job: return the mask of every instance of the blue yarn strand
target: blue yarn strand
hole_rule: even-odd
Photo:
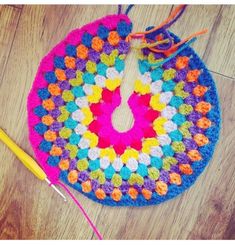
[[[120,3],[118,6],[118,14],[121,14],[122,5]]]
[[[128,14],[134,5],[135,4],[130,4],[130,6],[129,4],[126,10],[125,13],[127,16]]]

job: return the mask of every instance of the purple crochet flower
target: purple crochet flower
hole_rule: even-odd
[[[163,68],[166,69],[174,68],[176,61],[176,57],[173,58],[167,62],[163,64]]]
[[[187,104],[194,106],[198,105],[197,104],[200,100],[200,98],[193,95],[190,95],[186,98],[185,98],[184,102]]]
[[[62,155],[61,153],[61,158],[64,159],[70,158],[69,157],[69,151],[67,150],[63,150]]]
[[[118,47],[119,53],[124,54],[128,53],[130,46],[131,45],[123,40],[122,39],[119,43]]]
[[[90,60],[96,63],[99,62],[100,58],[100,53],[94,50],[90,50],[88,54]]]
[[[59,83],[60,88],[63,90],[69,90],[70,89],[70,85],[69,82],[65,81],[61,81],[63,82]]]
[[[191,150],[197,149],[197,145],[195,141],[193,139],[189,139],[185,138],[183,141],[183,142],[185,146],[188,151]]]
[[[189,162],[189,159],[186,153],[177,153],[176,152],[175,157],[180,164],[185,164]]]
[[[121,186],[120,187],[121,192],[124,194],[128,192],[130,186],[128,182],[124,181],[123,181]]]
[[[196,126],[191,126],[189,129],[190,133],[193,135],[201,133],[203,133],[203,129],[200,128]]]
[[[77,59],[76,62],[76,66],[78,70],[83,71],[85,69],[86,65],[86,60],[81,59]]]
[[[107,181],[103,184],[102,188],[106,194],[111,194],[114,188],[114,185],[109,181]]]
[[[50,111],[49,110],[49,114],[54,118],[57,118],[61,113],[59,109],[57,108],[54,109]]]
[[[86,171],[81,171],[83,172],[79,172],[78,179],[79,180],[82,182],[86,181],[89,177],[89,173]]]
[[[62,127],[62,123],[56,121],[54,122],[50,125],[50,129],[51,131],[55,131],[55,132],[60,130]]]
[[[189,82],[185,82],[184,89],[186,92],[192,93],[194,88],[195,88],[197,84],[195,83]]]
[[[100,187],[100,186],[99,182],[95,179],[93,179],[92,181],[91,179],[92,190],[95,191]]]
[[[200,113],[195,111],[194,111],[188,115],[187,118],[188,121],[193,121],[191,122],[195,123],[202,117]]]
[[[137,184],[134,184],[133,186],[140,194],[142,190],[142,186]]]
[[[71,79],[76,77],[76,73],[75,70],[71,69],[68,69],[65,71],[67,79]]]
[[[64,101],[61,96],[55,96],[53,99],[54,102],[57,107],[64,105]]]
[[[77,159],[71,159],[70,162],[69,169],[70,171],[76,169],[77,161]]]
[[[106,54],[110,54],[113,50],[113,46],[111,45],[107,42],[105,42],[103,46],[103,50]]]
[[[145,188],[151,191],[155,189],[156,185],[154,180],[148,178],[144,180],[144,188]]]
[[[58,137],[57,139],[56,137],[55,144],[56,146],[60,147],[64,147],[67,143],[65,139]]]
[[[170,171],[173,172],[180,174],[178,173],[180,173],[179,166],[177,165],[171,165]]]
[[[169,175],[168,171],[162,170],[161,169],[159,180],[164,181],[162,182],[168,183],[169,181]]]
[[[176,73],[174,80],[175,82],[179,82],[183,80],[185,80],[187,73],[187,69],[180,69],[182,70],[178,70]]]

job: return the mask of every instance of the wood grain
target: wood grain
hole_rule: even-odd
[[[139,208],[113,208],[99,205],[72,190],[86,209],[89,215],[106,239],[235,239],[235,196],[234,192],[235,184],[234,146],[235,142],[235,99],[233,95],[235,91],[235,80],[227,77],[234,77],[234,65],[233,58],[234,46],[230,45],[234,42],[234,6],[189,6],[181,20],[171,29],[177,34],[183,37],[206,26],[214,30],[198,40],[194,47],[213,71],[222,75],[214,74],[220,98],[223,119],[221,137],[216,149],[213,159],[193,187],[177,198],[158,206]],[[33,154],[32,150],[27,138],[28,134],[26,119],[26,100],[40,61],[43,56],[71,30],[117,10],[117,6],[35,6],[27,5],[20,9],[13,6],[0,6],[0,64],[2,68],[0,79],[0,101],[1,107],[0,126],[24,149],[29,153]],[[0,143],[0,239],[96,239],[88,225],[72,202],[64,203],[58,195],[44,183],[37,180],[13,155],[4,145]],[[134,23],[134,31],[142,30],[149,25],[155,25],[166,18],[169,14],[172,6],[136,6],[129,14]]]

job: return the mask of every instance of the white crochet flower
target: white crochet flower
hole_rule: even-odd
[[[83,89],[86,95],[92,95],[93,93],[93,91],[92,86],[94,85],[88,84],[84,84],[83,87]]]
[[[155,147],[151,147],[150,155],[155,157],[159,157],[159,158],[163,156],[163,153],[161,147],[157,146],[153,146]]]
[[[162,80],[158,80],[158,81],[151,83],[151,91],[153,94],[157,94],[161,92],[162,91],[162,87],[163,81]]]
[[[168,133],[173,131],[177,130],[177,125],[172,121],[171,120],[167,121],[164,125],[164,128]]]
[[[106,74],[107,78],[112,79],[119,78],[120,76],[119,77],[119,72],[113,67],[111,67],[106,70]]]
[[[85,149],[89,147],[90,145],[90,141],[88,139],[82,138],[81,138],[78,144],[78,145],[81,149]]]
[[[75,100],[75,102],[80,108],[87,107],[88,107],[88,102],[86,97],[84,96],[85,97],[80,97]]]
[[[160,102],[163,103],[168,104],[170,101],[173,95],[174,94],[170,91],[166,92],[164,92],[160,94]]]
[[[76,128],[74,130],[76,134],[82,135],[87,131],[87,127],[86,126],[81,124],[77,124]]]
[[[150,84],[152,80],[151,77],[151,73],[149,72],[145,72],[142,76],[141,74],[141,78],[140,78],[144,85],[145,84]]]
[[[106,169],[110,164],[110,161],[108,157],[103,157],[105,158],[101,158],[100,161],[100,166],[102,169]]]
[[[171,138],[166,134],[164,135],[157,136],[159,137],[157,138],[161,146],[168,145],[170,145],[171,141]]]
[[[123,163],[121,159],[120,158],[116,158],[113,162],[113,164],[112,165],[115,170],[116,171],[120,171],[123,166]]]
[[[166,106],[166,108],[161,112],[161,116],[167,118],[167,119],[171,119],[177,112],[176,108],[175,108],[171,106]]]
[[[139,162],[145,164],[147,167],[150,163],[150,156],[148,154],[144,153],[140,153],[139,156]]]
[[[99,157],[100,151],[100,149],[96,147],[89,149],[88,152],[88,156],[91,160],[95,160]]]
[[[100,75],[96,75],[94,79],[97,86],[98,84],[99,87],[103,87],[101,88],[105,87],[105,82],[106,78],[104,76]]]
[[[85,117],[83,113],[80,109],[77,110],[72,113],[72,119],[76,121],[81,122]]]
[[[138,163],[136,159],[132,158],[129,158],[128,163],[127,161],[126,167],[130,169],[132,172],[136,171],[138,167]]]

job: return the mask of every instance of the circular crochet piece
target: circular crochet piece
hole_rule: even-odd
[[[125,66],[125,59],[130,49],[130,44],[126,38],[132,32],[132,23],[126,15],[121,14],[108,16],[73,31],[44,57],[41,62],[28,99],[28,115],[29,137],[38,161],[52,181],[59,179],[93,200],[106,205],[117,206],[140,206],[157,204],[176,196],[192,185],[203,170],[212,156],[219,135],[220,121],[219,103],[215,85],[211,76],[204,64],[192,48],[187,47],[170,60],[157,67],[150,65],[163,60],[167,57],[160,53],[156,53],[147,48],[142,49],[139,59],[139,66],[140,76],[136,78],[134,90],[128,101],[129,106],[133,114],[134,120],[133,126],[127,132],[119,132],[112,126],[112,114],[121,102],[120,88]],[[181,41],[175,35],[171,34],[175,43]],[[152,33],[148,38],[155,40],[156,36]]]

